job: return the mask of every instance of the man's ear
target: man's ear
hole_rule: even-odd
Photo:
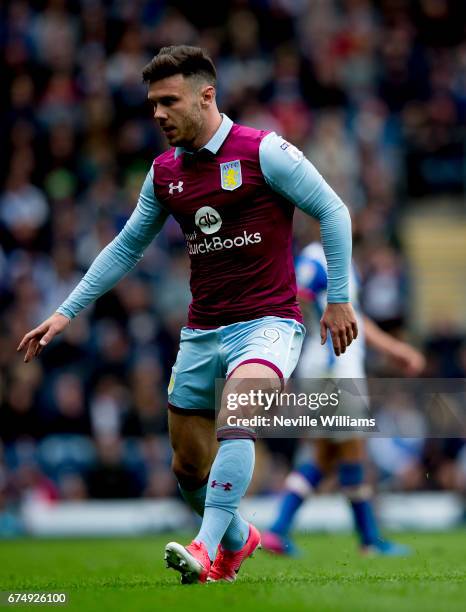
[[[216,88],[211,85],[206,85],[208,86],[203,87],[201,91],[201,106],[205,107],[206,108],[211,105],[215,102],[216,93],[215,89]]]

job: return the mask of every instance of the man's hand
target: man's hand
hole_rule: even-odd
[[[37,327],[26,334],[21,341],[16,350],[20,351],[27,346],[24,362],[28,363],[31,359],[40,354],[43,348],[52,340],[54,336],[62,332],[70,322],[69,318],[61,314],[56,312]]]
[[[417,350],[413,347],[403,342],[398,341],[394,346],[390,355],[391,358],[407,377],[413,377],[418,376],[424,370],[426,363],[425,357]]]
[[[392,336],[383,330],[371,319],[367,315],[363,315],[364,331],[367,345],[389,358],[396,366],[402,370],[404,375],[410,377],[418,376],[424,370],[426,362],[425,357],[417,350],[412,346]]]
[[[321,344],[323,345],[327,340],[327,328],[331,335],[334,349],[336,356],[344,353],[353,340],[357,338],[358,332],[356,317],[353,309],[351,303],[333,303],[328,304],[320,322],[321,334]]]

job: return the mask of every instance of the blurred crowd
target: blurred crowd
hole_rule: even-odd
[[[183,0],[44,0],[40,2],[13,1],[2,3],[0,33],[2,48],[0,242],[0,512],[28,496],[70,499],[176,495],[166,428],[166,386],[190,299],[187,281],[189,266],[181,233],[170,220],[135,271],[78,318],[36,361],[25,367],[15,349],[23,334],[51,314],[70,292],[99,251],[115,236],[131,213],[150,163],[166,146],[151,117],[140,70],[161,46],[181,43],[205,46],[218,66],[218,106],[237,122],[277,131],[304,151],[351,209],[355,228],[355,252],[363,279],[363,308],[386,330],[402,337],[406,332],[410,279],[397,234],[400,211],[408,201],[428,194],[462,194],[466,108],[466,3],[455,0],[236,0],[199,5]],[[392,486],[399,488],[464,488],[465,460],[462,441],[393,445],[380,471],[392,473]],[[427,376],[466,376],[466,343],[461,331],[444,325],[422,340],[428,357]],[[276,491],[295,448],[288,442],[260,446],[255,492]],[[296,251],[309,239],[302,231],[296,231]]]

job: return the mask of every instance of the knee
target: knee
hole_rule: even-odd
[[[210,458],[199,456],[198,458],[183,453],[175,452],[172,461],[172,469],[178,481],[183,488],[192,489],[202,486],[207,481],[210,471],[211,463]]]

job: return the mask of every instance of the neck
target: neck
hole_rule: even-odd
[[[222,122],[222,117],[219,111],[216,109],[207,119],[206,123],[197,138],[193,142],[191,147],[193,151],[197,151],[207,144],[218,130]]]

